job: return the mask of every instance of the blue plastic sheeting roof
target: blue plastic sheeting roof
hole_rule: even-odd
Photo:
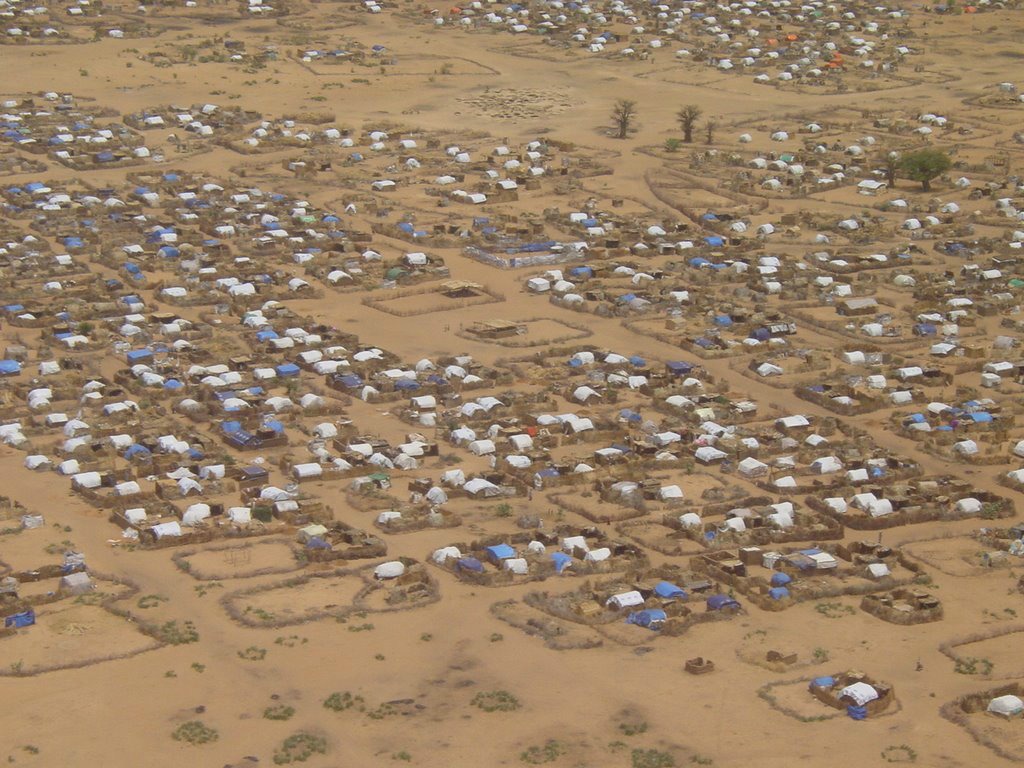
[[[30,626],[35,624],[35,613],[33,609],[13,614],[4,618],[4,628],[20,628]]]
[[[720,594],[718,595],[713,595],[707,598],[707,610],[719,610],[730,607],[739,607],[739,602],[727,595]]]
[[[778,572],[772,575],[770,582],[772,586],[784,586],[790,583],[792,579],[787,573]]]
[[[484,568],[482,563],[478,559],[470,557],[465,557],[456,561],[455,567],[456,571],[469,571],[479,573],[484,572]]]
[[[655,630],[659,630],[667,618],[666,611],[659,609],[649,609],[632,613],[626,618],[626,623],[635,625]]]
[[[572,557],[565,553],[556,551],[556,552],[551,553],[551,558],[554,564],[556,572],[560,574],[572,563]]]
[[[19,373],[21,370],[21,365],[18,361],[10,359],[0,360],[0,374],[10,375]]]
[[[299,375],[300,370],[297,364],[291,363],[285,363],[277,366],[275,369],[278,375],[284,377]]]
[[[508,544],[499,544],[485,548],[489,555],[496,559],[507,559],[515,557],[515,549]]]
[[[232,421],[225,421],[221,422],[221,428],[224,433],[229,434],[240,431],[242,428],[240,422],[231,420]]]
[[[655,586],[654,591],[659,597],[686,597],[686,593],[683,589],[676,585],[666,581],[661,581]]]
[[[789,590],[785,587],[773,587],[769,589],[769,596],[774,600],[780,600],[790,596]]]

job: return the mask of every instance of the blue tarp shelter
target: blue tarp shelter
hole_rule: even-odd
[[[649,609],[630,613],[626,619],[626,623],[644,627],[655,631],[660,630],[667,618],[665,611],[658,609]]]
[[[661,581],[655,586],[654,591],[658,596],[665,598],[685,598],[686,594],[683,589],[676,585],[666,581]]]

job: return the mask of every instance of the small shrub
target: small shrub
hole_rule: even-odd
[[[619,728],[622,733],[627,736],[633,736],[645,733],[648,729],[648,724],[644,721],[637,722],[620,723]]]
[[[521,707],[519,700],[509,692],[504,690],[496,690],[494,691],[477,693],[471,701],[471,704],[486,712],[491,712],[500,711],[505,712],[517,710]]]
[[[194,662],[191,664],[191,668],[198,673],[203,673],[207,667],[205,665],[198,662]]]
[[[409,762],[413,759],[410,753],[404,750],[401,751],[393,754],[391,759],[402,761]]]
[[[548,740],[543,746],[532,746],[521,753],[520,758],[523,762],[530,764],[542,764],[552,762],[558,759],[561,755],[565,754],[565,748],[561,743],[555,740]]]
[[[995,664],[986,658],[979,659],[974,657],[965,657],[956,660],[955,667],[955,672],[960,674],[971,675],[990,675]]]
[[[218,732],[214,729],[207,726],[199,720],[185,722],[172,732],[172,739],[179,741],[183,741],[194,746],[214,742],[218,740],[219,736]]]
[[[504,640],[503,634],[499,633],[492,633],[490,636],[490,642],[500,642]]]
[[[297,762],[304,762],[316,754],[326,754],[327,750],[326,738],[303,732],[299,732],[287,738],[275,752],[273,758],[274,765],[282,765]]]
[[[139,598],[137,602],[138,609],[147,609],[157,607],[159,604],[168,600],[166,597],[154,594],[146,595]]]
[[[847,615],[853,615],[856,611],[850,606],[835,602],[824,602],[815,604],[815,610],[822,615],[828,618],[840,618]]]
[[[287,705],[277,704],[265,708],[263,715],[264,718],[270,720],[285,721],[290,719],[295,713],[295,708]]]
[[[191,621],[186,621],[180,627],[175,620],[170,620],[159,627],[156,632],[158,639],[168,644],[175,645],[192,643],[199,641],[199,635]]]
[[[326,708],[336,712],[344,711],[354,707],[361,711],[365,710],[365,702],[362,696],[357,695],[353,696],[350,692],[335,692],[330,695],[324,700],[323,705]]]
[[[631,760],[632,768],[673,768],[676,764],[674,759],[670,754],[653,749],[634,749],[631,754]]]
[[[388,717],[398,715],[399,711],[393,704],[385,702],[374,709],[366,711],[366,715],[371,719],[378,720],[382,720]]]
[[[881,755],[883,759],[890,763],[905,762],[911,763],[916,762],[917,754],[911,747],[905,744],[899,745],[891,745],[887,747],[882,751]]]
[[[255,661],[262,661],[266,656],[267,650],[254,646],[250,646],[242,651],[237,652],[238,657],[246,660]]]
[[[348,631],[353,632],[372,631],[376,627],[371,623],[366,623],[358,625],[352,625],[348,627]]]

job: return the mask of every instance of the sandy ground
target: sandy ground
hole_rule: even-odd
[[[758,610],[639,647],[604,640],[597,648],[555,651],[497,618],[489,608],[498,600],[521,599],[537,584],[493,590],[466,585],[435,569],[442,599],[408,612],[375,613],[341,623],[330,617],[276,629],[256,629],[233,623],[219,600],[232,591],[288,578],[254,571],[291,565],[283,544],[255,544],[250,557],[229,558],[216,551],[191,558],[209,585],[180,571],[171,560],[172,550],[130,552],[107,544],[119,534],[103,514],[69,493],[65,478],[23,471],[21,452],[0,449],[4,493],[45,516],[46,528],[0,535],[0,558],[17,570],[45,562],[44,547],[70,539],[97,572],[121,576],[163,599],[152,616],[195,623],[199,642],[159,648],[101,607],[65,604],[40,610],[40,626],[0,643],[1,665],[27,673],[58,658],[63,664],[122,654],[125,658],[40,675],[3,677],[6,706],[0,717],[0,754],[16,765],[174,766],[270,764],[281,741],[298,730],[323,735],[329,751],[308,759],[313,768],[404,763],[418,766],[521,765],[524,751],[556,739],[565,751],[553,763],[560,766],[629,766],[637,749],[671,753],[677,765],[791,767],[796,761],[825,761],[836,768],[886,765],[880,753],[887,746],[909,744],[921,765],[949,768],[1007,763],[938,713],[941,704],[998,683],[957,673],[938,645],[1016,621],[1018,569],[981,569],[967,560],[980,549],[967,535],[979,521],[905,526],[885,534],[887,544],[905,544],[931,575],[946,614],[940,623],[908,627],[890,625],[856,609],[859,598],[840,598],[855,610],[830,618],[806,603],[777,614]],[[520,143],[542,135],[582,144],[615,170],[587,182],[586,194],[626,198],[649,212],[667,212],[646,179],[663,161],[638,149],[678,135],[673,115],[682,103],[701,103],[717,116],[730,143],[740,126],[769,123],[779,114],[824,115],[846,109],[965,112],[964,99],[1011,75],[1001,36],[988,50],[981,34],[991,25],[1005,26],[1020,44],[1020,14],[949,18],[943,29],[971,52],[948,56],[937,39],[928,53],[931,66],[957,73],[953,81],[902,85],[876,94],[816,95],[756,86],[748,78],[701,69],[667,70],[668,50],[648,62],[516,55],[507,36],[435,30],[397,14],[343,14],[357,21],[342,28],[332,4],[312,4],[296,17],[304,41],[341,34],[395,50],[403,64],[391,75],[347,67],[307,66],[285,56],[254,75],[220,62],[157,67],[138,56],[161,45],[225,32],[255,48],[267,39],[291,51],[295,30],[267,19],[205,25],[183,14],[161,18],[170,27],[159,37],[62,45],[0,46],[0,89],[8,93],[70,91],[126,114],[154,105],[217,99],[271,116],[328,109],[355,129],[387,121],[438,132],[479,131]],[[529,338],[541,340],[573,332],[558,320],[584,324],[599,347],[673,360],[679,349],[625,328],[618,319],[570,314],[524,294],[521,273],[501,272],[449,249],[439,249],[456,278],[477,281],[505,299],[453,311],[422,297],[396,299],[392,309],[436,309],[408,320],[364,307],[356,298],[289,301],[291,308],[378,344],[407,361],[464,352],[489,365],[511,354],[504,346],[455,336],[454,330],[488,318],[530,319]],[[884,716],[857,723],[817,703],[805,691],[807,678],[858,668],[895,686],[899,707]],[[878,444],[919,462],[926,474],[959,474],[981,489],[1011,495],[994,480],[1010,464],[971,469],[921,449],[875,414],[847,420],[869,431]],[[246,604],[288,618],[350,602],[362,584],[348,577],[263,593]],[[388,557],[424,558],[435,548],[482,533],[511,531],[511,523],[464,503],[465,528],[387,537]],[[706,360],[705,369],[774,413],[830,414],[782,390],[736,373],[727,360]],[[162,144],[173,167],[225,178],[245,163],[278,164],[294,151],[246,158],[222,148],[177,157],[163,135],[146,134],[150,146]],[[755,631],[769,648],[797,650],[802,663],[822,649],[829,660],[778,673],[743,659]],[[994,662],[994,678],[1018,678],[1019,634],[957,648]],[[348,414],[363,430],[399,440],[408,430],[382,406],[356,402]],[[812,207],[837,213],[863,203],[849,188],[826,199],[773,200],[765,215]],[[340,483],[314,486],[338,519],[369,531],[374,513],[349,507]],[[607,135],[609,105],[623,96],[637,101],[638,130],[625,142]],[[281,184],[326,207],[355,194],[331,182],[298,182],[281,174]],[[170,739],[176,726],[199,719],[219,733],[215,742],[195,747]],[[472,704],[475,694],[507,690],[522,704],[515,712],[486,712]],[[974,106],[971,118],[995,126],[988,147],[1008,138],[1013,117]],[[1022,724],[981,721],[996,741],[1020,752]],[[321,702],[336,691],[362,696],[366,710],[330,711]],[[685,674],[683,662],[698,655],[714,660],[716,671],[703,677]],[[803,722],[770,706],[757,692],[775,681],[778,703],[813,721]],[[699,209],[729,200],[695,189],[681,201]],[[121,183],[125,170],[90,171],[93,185]],[[832,350],[836,337],[802,329],[809,346]],[[263,717],[271,703],[295,707],[287,723]],[[544,514],[550,507],[540,492],[516,507]],[[45,178],[65,182],[77,172],[52,163]],[[554,195],[548,204],[571,210],[571,199]],[[1000,318],[987,318],[981,330],[992,335]],[[380,704],[409,700],[396,715]],[[147,619],[133,595],[125,608]],[[629,722],[647,724],[642,733],[626,734]],[[484,461],[467,458],[465,469],[485,469]],[[966,538],[925,541],[952,531]],[[446,61],[454,62],[451,75],[435,74]]]

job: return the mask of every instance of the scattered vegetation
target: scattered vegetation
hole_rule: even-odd
[[[494,691],[477,693],[471,701],[471,704],[486,712],[491,712],[500,711],[505,712],[517,710],[521,707],[519,700],[509,692],[504,690],[496,690]]]
[[[676,763],[673,757],[668,753],[653,749],[634,749],[631,754],[631,762],[632,768],[674,768]]]
[[[214,729],[205,725],[202,721],[195,720],[186,722],[172,732],[172,738],[177,741],[182,741],[195,746],[214,742],[218,740],[219,736],[218,732]]]
[[[265,649],[254,646],[251,646],[237,653],[238,657],[246,660],[255,661],[262,661],[266,656],[267,651]]]
[[[525,763],[534,765],[547,763],[555,761],[566,752],[564,745],[555,740],[547,740],[544,745],[539,746],[535,745],[528,748],[520,754],[520,759]]]
[[[275,765],[282,765],[297,762],[304,762],[316,754],[326,754],[327,750],[326,738],[305,732],[298,732],[284,740],[281,746],[274,752],[273,761]]]
[[[619,728],[622,733],[627,736],[633,736],[645,733],[648,729],[648,723],[645,721],[637,721],[635,722],[625,722],[619,724]]]
[[[349,709],[356,708],[360,711],[365,711],[365,701],[362,696],[352,694],[348,692],[334,692],[325,699],[323,703],[324,707],[333,711],[338,712],[344,711]]]
[[[285,721],[290,719],[295,713],[294,707],[288,705],[276,704],[265,708],[263,715],[264,718],[270,720]]]
[[[987,658],[965,657],[956,660],[954,669],[956,673],[968,675],[980,675],[985,676],[990,675],[994,667],[994,663]]]
[[[820,614],[828,618],[840,618],[848,615],[852,615],[856,612],[853,607],[837,602],[824,602],[815,604],[815,610]]]
[[[911,763],[916,762],[917,754],[911,747],[905,744],[899,745],[890,745],[883,750],[881,754],[882,758],[888,762],[892,763],[905,762]]]
[[[191,643],[199,641],[199,634],[191,621],[184,621],[183,625],[179,626],[176,620],[170,620],[159,626],[156,633],[158,639],[165,643],[173,645],[178,645]]]

